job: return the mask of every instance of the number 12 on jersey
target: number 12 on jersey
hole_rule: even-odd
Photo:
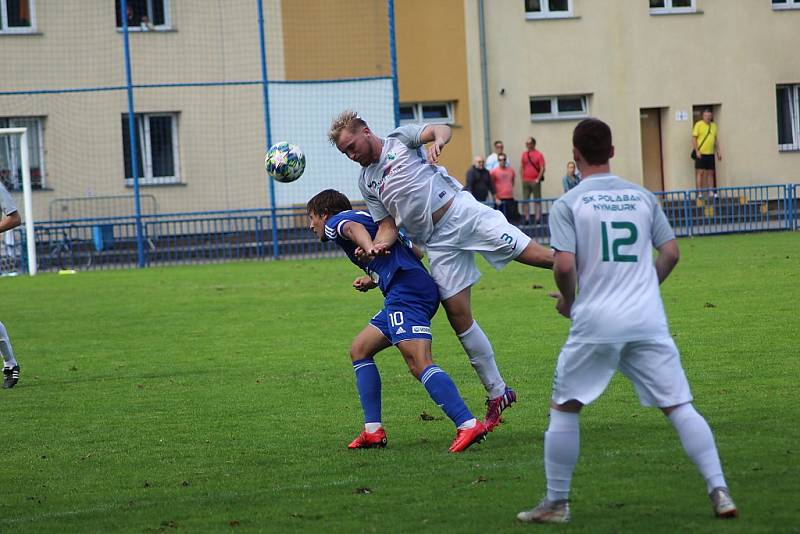
[[[636,255],[622,254],[619,248],[633,244],[637,241],[638,235],[638,230],[634,223],[626,221],[613,221],[609,223],[602,221],[601,224],[602,248],[602,261],[606,262],[610,261],[619,262],[637,262],[638,258]],[[611,246],[609,249],[609,236],[608,223],[612,230],[620,230],[627,231],[627,236],[622,236],[618,237],[611,242]]]

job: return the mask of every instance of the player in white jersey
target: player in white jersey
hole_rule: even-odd
[[[728,491],[712,432],[704,418],[694,409],[690,390],[677,349],[669,333],[659,287],[679,260],[679,251],[674,234],[654,195],[641,187],[610,174],[609,160],[614,154],[610,128],[598,119],[586,119],[576,126],[573,136],[573,155],[583,177],[581,183],[556,201],[550,213],[551,246],[555,249],[554,277],[559,290],[557,311],[573,321],[569,336],[558,358],[550,406],[550,421],[544,442],[544,459],[548,494],[536,508],[517,514],[519,520],[529,522],[565,522],[569,520],[568,499],[572,474],[578,459],[579,445],[579,414],[583,406],[592,402],[601,395],[618,369],[632,382],[643,406],[659,407],[675,427],[686,452],[704,477],[715,514],[719,517],[736,517],[737,511]],[[658,250],[658,258],[653,262],[652,247]]]
[[[5,327],[0,321],[0,351],[4,360],[3,369],[3,388],[8,389],[13,388],[19,379],[20,367],[14,356],[13,350],[9,336]],[[15,202],[2,183],[0,183],[0,209],[2,212],[2,218],[0,218],[0,234],[10,230],[20,225],[21,221]]]
[[[481,278],[473,257],[477,251],[497,270],[513,260],[530,265],[546,268],[552,268],[552,251],[534,242],[500,213],[480,203],[437,163],[442,150],[451,138],[451,129],[445,125],[409,125],[396,129],[385,138],[377,137],[356,113],[348,110],[340,114],[332,123],[328,138],[340,151],[362,166],[359,185],[373,219],[380,224],[371,255],[381,254],[393,244],[398,227],[402,227],[413,241],[425,245],[429,257],[431,274],[439,287],[440,297],[450,322],[487,392],[486,426],[490,431],[499,424],[501,412],[516,400],[516,394],[506,384],[498,370],[491,344],[472,316],[470,300],[471,286]],[[427,153],[423,146],[429,143]]]

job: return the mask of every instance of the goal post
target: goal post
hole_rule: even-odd
[[[37,262],[33,215],[29,152],[28,145],[28,137],[27,128],[0,128],[0,137],[5,136],[19,136],[20,140],[19,144],[20,148],[20,164],[22,177],[23,193],[24,219],[28,265],[28,271],[31,276],[37,274]]]

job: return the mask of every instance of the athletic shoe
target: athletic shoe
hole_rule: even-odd
[[[448,450],[455,453],[464,451],[472,445],[480,442],[484,440],[488,431],[483,423],[478,419],[474,427],[466,429],[458,429],[456,437]]]
[[[723,487],[715,487],[709,495],[715,514],[719,518],[736,518],[738,514],[735,504],[732,499],[727,488]]]
[[[9,389],[14,387],[17,383],[19,379],[20,369],[19,365],[9,368],[3,368],[3,373],[4,377],[3,386],[4,389]]]
[[[565,523],[570,521],[570,513],[568,500],[549,501],[546,497],[533,509],[521,512],[516,516],[519,521],[533,523]]]
[[[510,388],[506,387],[504,393],[500,396],[494,399],[486,399],[487,411],[485,421],[487,431],[491,432],[497,426],[502,422],[501,413],[517,400],[515,392]]]
[[[383,428],[379,428],[378,430],[372,433],[362,431],[348,446],[349,449],[369,448],[384,448],[387,444],[387,437]]]

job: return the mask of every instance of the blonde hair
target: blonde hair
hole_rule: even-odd
[[[328,135],[329,141],[334,145],[336,145],[339,137],[345,129],[352,132],[359,128],[366,126],[366,122],[353,110],[344,110],[332,121]]]

